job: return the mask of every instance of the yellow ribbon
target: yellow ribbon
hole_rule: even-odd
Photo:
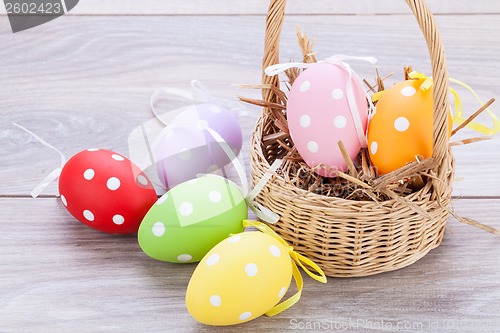
[[[493,121],[495,127],[491,128],[475,122],[468,123],[467,127],[477,132],[490,136],[495,134],[500,131],[500,120],[492,111],[487,108],[485,111],[487,112]],[[458,125],[462,124],[466,119],[462,115],[462,105],[460,99],[455,91],[451,91],[453,92],[456,104],[459,100],[460,107],[456,109],[456,113],[453,117],[454,123]],[[482,107],[484,103],[473,89],[473,88],[461,81],[451,78],[450,77],[449,81],[461,86],[470,91]]]
[[[494,113],[490,109],[484,110],[489,114],[492,119],[494,124],[494,128],[490,128],[476,122],[470,122],[466,127],[483,134],[490,136],[500,132],[500,121]],[[450,93],[454,96],[455,115],[453,117],[453,121],[456,125],[460,125],[467,119],[463,117],[463,107],[460,96],[456,90],[452,88],[449,88]],[[425,80],[420,87],[423,90],[429,90],[433,83],[432,77],[428,77],[424,74],[416,71],[412,71],[408,75],[410,79]],[[472,87],[463,82],[449,77],[450,82],[457,84],[468,90],[477,100],[482,107],[484,104]]]
[[[287,242],[273,230],[263,223],[251,220],[243,220],[243,227],[253,227],[268,235],[272,236],[285,246],[288,250],[288,253],[292,260],[292,272],[298,291],[292,296],[286,300],[278,304],[264,314],[270,317],[276,315],[289,308],[299,301],[304,285],[303,280],[297,265],[301,267],[309,276],[319,282],[326,283],[327,281],[325,274],[318,265],[311,260],[294,251],[293,247],[289,246]],[[310,267],[314,271],[319,274],[312,273],[306,266]]]
[[[473,121],[466,125],[466,127],[480,133],[490,136],[494,135],[500,131],[500,120],[492,111],[487,108],[486,111],[492,119],[494,126],[491,128]],[[459,94],[455,89],[451,88],[449,90],[454,99],[455,113],[453,116],[453,120],[454,124],[459,125],[467,120],[463,116],[463,106]],[[424,81],[419,88],[425,91],[431,88],[433,83],[432,77],[428,77],[424,74],[416,71],[413,71],[407,75],[411,79],[420,80],[424,80]],[[461,81],[449,77],[450,82],[457,84],[468,90],[477,100],[482,107],[484,104],[472,87]],[[373,94],[372,99],[374,102],[379,100],[384,91]]]

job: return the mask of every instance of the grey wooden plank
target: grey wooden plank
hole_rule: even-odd
[[[221,14],[254,15],[262,15],[266,13],[269,2],[261,0],[234,1],[230,0],[214,0],[210,1],[202,0],[167,1],[145,0],[140,1],[128,0],[81,0],[76,8],[69,13],[73,15],[117,15],[217,15]],[[287,12],[294,15],[315,14],[339,14],[343,15],[362,14],[408,14],[409,10],[404,0],[385,0],[381,1],[365,0],[350,1],[334,0],[290,0],[287,6]],[[500,13],[500,7],[497,2],[482,0],[471,1],[463,0],[446,1],[428,0],[428,4],[435,13],[440,14]],[[5,13],[5,9],[0,5],[0,13]]]
[[[112,236],[93,231],[72,219],[59,201],[53,198],[25,199],[0,198],[0,232],[3,236],[0,246],[0,331],[5,332],[130,332],[232,332],[236,330],[247,332],[283,332],[292,330],[303,331],[311,325],[324,325],[313,331],[321,331],[324,327],[340,331],[372,332],[378,327],[385,332],[496,332],[500,321],[500,295],[498,259],[500,252],[497,236],[451,220],[442,245],[414,264],[404,269],[365,278],[330,279],[326,286],[306,277],[302,299],[292,308],[273,318],[263,317],[238,327],[218,328],[198,324],[189,315],[184,304],[185,290],[195,265],[175,265],[152,260],[142,253],[134,236]],[[455,200],[453,204],[457,212],[498,228],[497,212],[500,200]]]
[[[1,67],[0,88],[0,195],[25,195],[59,163],[56,155],[10,124],[17,122],[31,129],[61,149],[67,158],[82,149],[98,146],[127,154],[127,137],[133,128],[150,119],[149,98],[156,88],[164,86],[187,88],[190,79],[199,78],[217,96],[236,99],[236,95],[258,96],[258,92],[239,89],[230,85],[236,83],[258,83],[260,79],[264,22],[263,17],[95,17],[77,17],[73,16],[18,34],[11,34],[5,17],[0,18],[0,38],[3,44],[0,54]],[[395,71],[399,80],[402,66],[412,64],[417,69],[428,73],[430,68],[426,48],[414,20],[408,16],[324,17],[293,16],[286,19],[282,47],[282,60],[299,59],[299,51],[295,44],[293,27],[300,23],[305,31],[316,38],[318,57],[322,59],[335,53],[378,56],[380,73],[385,74]],[[442,16],[438,18],[447,50],[450,75],[473,85],[484,99],[500,95],[498,57],[500,45],[494,41],[500,33],[500,24],[494,15],[460,17]],[[466,178],[455,184],[455,195],[474,196],[494,196],[500,194],[500,186],[494,172],[500,161],[499,138],[472,146],[456,147],[457,176]],[[241,119],[245,131],[246,145],[244,150],[248,152],[248,139],[259,110],[250,107],[252,115]],[[374,67],[361,63],[352,64],[363,77],[373,77]],[[470,95],[463,92],[464,108],[471,113],[476,107]],[[53,184],[45,193],[51,195],[57,193]]]

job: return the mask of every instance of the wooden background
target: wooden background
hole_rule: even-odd
[[[58,156],[12,125],[16,122],[32,130],[56,146],[68,157],[83,149],[94,147],[106,148],[128,155],[127,138],[133,128],[150,119],[149,99],[155,89],[165,86],[188,88],[190,79],[198,78],[218,97],[234,99],[239,95],[258,97],[258,92],[240,89],[234,84],[259,83],[267,1],[193,0],[180,1],[82,0],[70,14],[42,26],[15,34],[11,32],[4,8],[0,6],[0,291],[0,332],[232,332],[278,332],[310,327],[320,330],[370,332],[380,325],[380,332],[500,332],[500,237],[451,220],[442,246],[408,268],[367,278],[331,279],[326,286],[307,278],[302,299],[296,306],[273,318],[263,317],[243,325],[224,329],[204,326],[192,320],[184,306],[185,289],[195,265],[174,265],[151,260],[142,253],[135,238],[106,235],[89,229],[74,220],[56,198],[56,184],[49,186],[41,198],[33,199],[28,194],[59,162]],[[322,1],[290,0],[282,43],[282,60],[299,59],[300,55],[294,39],[294,26],[298,24],[317,41],[315,49],[321,59],[337,53],[376,56],[379,60],[377,67],[383,75],[396,72],[390,82],[400,81],[405,64],[429,74],[427,49],[413,17],[402,0]],[[471,84],[482,98],[500,97],[500,43],[500,5],[493,1],[428,1],[435,14],[446,46],[450,75]],[[497,174],[500,163],[500,142],[498,138],[469,146],[455,147],[458,180],[454,185],[454,209],[460,214],[499,228],[500,184]],[[240,117],[246,139],[244,158],[248,166],[248,139],[259,112],[258,108],[249,107],[248,113]],[[374,67],[357,62],[354,67],[361,76],[373,80]],[[478,106],[467,92],[461,90],[466,112],[474,112]],[[466,131],[464,138],[475,134]]]

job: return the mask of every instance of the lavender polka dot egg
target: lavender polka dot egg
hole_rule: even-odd
[[[351,159],[355,159],[361,147],[348,99],[347,85],[349,81],[354,96],[353,101],[357,107],[363,132],[366,133],[368,118],[368,104],[363,87],[354,74],[349,80],[349,74],[346,69],[338,65],[325,62],[314,64],[301,73],[294,82],[289,93],[287,108],[287,116],[290,133],[298,151],[308,166],[314,169],[317,174],[327,177],[335,177],[337,171],[345,171],[347,166],[338,146],[338,141],[342,141]],[[323,167],[317,167],[320,163]]]
[[[231,158],[223,149],[220,144],[205,127],[209,127],[223,139],[237,157],[242,147],[242,133],[240,125],[232,112],[220,105],[205,103],[189,107],[176,117],[170,126],[166,130],[161,140],[155,150],[155,156],[157,163],[157,170],[159,178],[168,190],[169,189],[185,181],[195,178],[197,174],[212,173],[231,163]]]

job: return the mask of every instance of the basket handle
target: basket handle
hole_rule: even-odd
[[[405,0],[412,10],[423,33],[427,43],[431,59],[433,79],[434,115],[433,138],[433,158],[440,166],[448,152],[448,131],[447,120],[449,107],[448,90],[448,76],[444,49],[437,25],[431,12],[427,6],[424,0]],[[285,12],[286,0],[271,0],[266,21],[266,29],[263,68],[279,63],[279,44]],[[268,76],[263,73],[263,84],[268,84],[279,88],[279,80],[277,76]],[[276,95],[269,89],[263,89],[263,100],[270,102],[276,102]],[[437,176],[442,179],[442,174]]]

